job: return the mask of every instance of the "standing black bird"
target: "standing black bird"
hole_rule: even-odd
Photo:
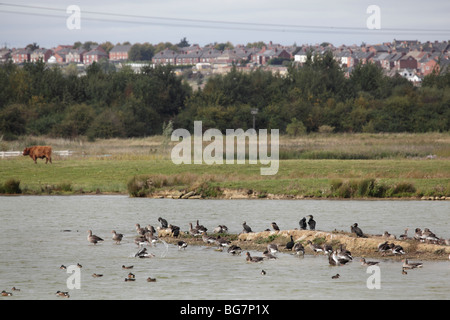
[[[299,221],[300,229],[302,230],[306,230],[307,228],[306,218],[304,217]]]
[[[311,215],[306,216],[310,218],[309,219],[308,222],[307,222],[310,229],[311,230],[315,230],[316,223],[313,219],[313,216]]]
[[[167,228],[168,226],[167,220],[164,219],[160,217],[159,216],[158,220],[161,224],[161,228]]]
[[[246,221],[243,222],[243,226],[244,230],[243,228],[243,233],[248,233],[252,232],[252,230],[246,223]]]
[[[272,228],[276,231],[280,231],[280,230],[276,222],[272,222],[271,224]]]
[[[293,246],[294,248],[294,242],[292,234],[290,237],[290,241],[286,244],[286,249],[288,250],[292,250]]]
[[[361,229],[359,228],[357,223],[354,223],[351,227],[351,232],[356,234],[358,236],[356,237],[360,237],[365,238],[366,237],[363,233]]]

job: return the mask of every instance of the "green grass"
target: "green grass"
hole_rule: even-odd
[[[10,179],[19,180],[23,193],[40,193],[47,188],[61,189],[65,193],[97,192],[96,191],[128,194],[127,184],[134,176],[151,175],[160,175],[177,180],[170,187],[187,188],[207,182],[214,186],[236,189],[249,189],[262,193],[324,197],[333,196],[332,186],[338,179],[344,182],[371,179],[389,186],[401,184],[412,184],[416,190],[413,195],[450,195],[450,160],[389,159],[375,160],[281,160],[278,174],[273,176],[260,176],[260,165],[175,165],[169,160],[155,159],[151,155],[135,157],[114,156],[106,157],[84,157],[76,156],[66,159],[55,158],[52,165],[46,164],[40,159],[36,165],[29,157],[22,157],[0,160],[0,184]],[[406,193],[402,196],[412,195]]]

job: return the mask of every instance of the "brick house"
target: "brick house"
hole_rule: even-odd
[[[158,64],[167,65],[167,64],[176,65],[176,60],[178,55],[179,54],[174,51],[167,48],[164,50],[159,52],[153,56],[152,61],[154,64]]]
[[[128,60],[129,56],[129,52],[132,46],[133,45],[116,45],[118,46],[114,46],[109,53],[109,60],[112,61],[123,61]]]
[[[19,48],[21,49],[17,49],[12,52],[11,56],[14,63],[18,64],[31,61],[30,60],[31,52],[29,49],[25,48]]]
[[[4,63],[10,59],[11,57],[11,50],[10,50],[6,48],[0,50],[0,63]]]
[[[425,56],[419,61],[419,65],[418,68],[422,76],[425,76],[431,74],[434,70],[439,71],[439,65],[437,59],[433,56]]]
[[[417,69],[418,65],[417,61],[414,57],[409,55],[404,55],[399,61],[399,68],[402,69]]]
[[[84,55],[87,51],[85,49],[79,48],[77,49],[70,49],[68,53],[65,56],[65,62],[70,63],[83,63],[84,61]]]
[[[99,46],[84,54],[83,61],[84,59],[84,64],[89,65],[95,62],[99,63],[98,62],[102,59],[104,58],[108,59],[108,55],[104,50],[104,49]]]
[[[191,65],[199,63],[201,60],[202,52],[200,51],[189,51],[189,52],[178,54],[176,58],[176,65]]]
[[[213,48],[207,48],[205,51],[204,49],[200,59],[201,64],[202,63],[213,63],[217,57],[219,57],[222,53],[221,51]]]
[[[34,50],[30,55],[30,61],[32,62],[36,62],[40,60],[44,61],[42,62],[47,62],[50,57],[51,57],[53,53],[52,50],[43,48],[41,48]]]

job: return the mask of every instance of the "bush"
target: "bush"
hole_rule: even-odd
[[[21,188],[20,187],[20,181],[12,178],[5,182],[2,188],[1,187],[3,193],[8,194],[21,194],[22,192]]]

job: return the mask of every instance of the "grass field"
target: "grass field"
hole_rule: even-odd
[[[45,165],[42,159],[36,164],[28,157],[17,157],[0,160],[0,185],[10,179],[19,180],[22,193],[35,194],[96,193],[94,192],[128,194],[127,184],[134,176],[145,177],[151,176],[172,181],[161,186],[167,188],[190,189],[208,182],[209,186],[234,189],[249,189],[264,194],[300,195],[319,197],[343,197],[344,187],[356,190],[362,180],[372,179],[378,184],[391,189],[401,184],[413,186],[413,190],[407,189],[385,194],[403,197],[430,195],[437,196],[450,196],[450,134],[428,133],[430,134],[397,134],[311,135],[295,139],[286,137],[280,138],[280,164],[278,174],[271,176],[260,176],[261,164],[253,165],[174,165],[170,159],[171,142],[164,143],[162,136],[138,139],[115,139],[90,142],[82,139],[74,141],[69,140],[27,137],[11,142],[0,141],[3,150],[21,150],[26,146],[39,144],[51,145],[54,150],[71,150],[75,153],[67,158],[55,156],[52,164]],[[427,155],[437,155],[433,160],[427,159]],[[335,185],[342,186],[339,190]],[[351,198],[357,193],[351,193]]]

